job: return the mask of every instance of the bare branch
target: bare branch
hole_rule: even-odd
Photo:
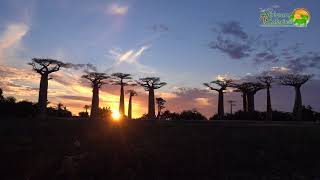
[[[278,79],[280,80],[280,84],[287,86],[290,86],[299,87],[305,83],[310,79],[312,78],[312,75],[293,74],[284,74],[286,75],[279,76]]]

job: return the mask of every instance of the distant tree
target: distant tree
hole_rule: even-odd
[[[48,79],[49,74],[60,70],[61,68],[66,66],[66,64],[60,61],[52,59],[34,58],[33,57],[32,62],[31,62],[27,64],[31,65],[34,71],[41,75],[40,86],[39,91],[38,104],[39,114],[39,118],[44,119],[46,116],[47,99],[48,83],[49,77]]]
[[[180,116],[179,114],[174,112],[169,112],[171,111],[167,110],[163,112],[161,116],[163,118],[161,119],[168,120],[179,120],[180,119],[179,115]]]
[[[155,99],[157,100],[156,101],[158,109],[158,113],[157,118],[160,119],[162,109],[166,108],[165,107],[164,105],[166,101],[162,98],[160,97]]]
[[[261,84],[263,83],[255,82],[250,82],[246,85],[249,85],[249,88],[247,93],[248,107],[248,112],[250,113],[254,113],[255,111],[255,101],[254,97],[257,92],[265,88],[265,85]]]
[[[278,77],[280,81],[280,85],[281,84],[285,86],[291,86],[295,88],[295,101],[293,110],[293,114],[295,118],[295,120],[302,120],[302,100],[301,93],[300,89],[302,85],[306,83],[312,76],[312,75],[293,74],[286,74]]]
[[[4,101],[4,98],[2,89],[0,87],[0,103]]]
[[[179,116],[179,119],[182,120],[207,120],[207,118],[201,114],[201,113],[194,109],[192,110],[186,110],[181,112]]]
[[[6,98],[5,101],[10,104],[15,104],[16,102],[16,98],[11,96],[10,96]]]
[[[274,78],[271,76],[266,75],[264,76],[258,76],[257,79],[262,83],[263,83],[267,90],[267,103],[266,120],[268,121],[272,121],[272,109],[271,100],[270,91],[271,85],[274,81]]]
[[[162,82],[160,82],[160,78],[158,77],[147,77],[145,78],[141,78],[136,82],[144,88],[144,90],[149,92],[148,109],[148,116],[150,120],[154,120],[155,118],[155,107],[154,90],[162,87],[168,83]]]
[[[88,118],[89,117],[88,112],[79,112],[79,117],[84,118]]]
[[[63,110],[64,105],[62,103],[58,103],[57,106],[57,110]]]
[[[128,95],[129,93],[129,97],[128,112],[128,118],[131,119],[132,119],[132,98],[133,96],[137,96],[137,92],[133,90],[127,90]]]
[[[226,88],[231,86],[233,82],[233,80],[229,79],[221,79],[223,80],[217,79],[219,80],[212,81],[209,83],[204,83],[202,84],[210,89],[210,90],[217,91],[219,96],[218,101],[218,115],[220,119],[223,119],[224,115],[224,99],[223,94],[226,89]],[[218,88],[215,87],[217,84]]]
[[[248,104],[247,93],[249,92],[250,88],[250,84],[246,83],[243,83],[239,84],[234,84],[233,87],[237,89],[233,91],[236,92],[240,92],[242,93],[243,105],[243,112],[247,112],[248,110]]]
[[[131,85],[136,85],[132,82],[134,81],[129,81],[132,79],[131,74],[122,73],[118,72],[119,73],[114,73],[110,76],[112,77],[111,83],[114,85],[120,85],[120,95],[119,112],[122,117],[125,113],[124,92],[124,86]]]
[[[111,107],[104,107],[102,108],[98,108],[98,118],[105,120],[107,120],[111,119],[112,112],[110,108]]]
[[[88,105],[84,105],[84,107],[82,108],[84,108],[86,113],[88,114],[88,109],[92,106]]]
[[[94,119],[98,117],[99,109],[99,89],[100,89],[102,85],[106,83],[104,80],[108,79],[110,77],[104,73],[92,72],[88,72],[87,74],[82,76],[82,78],[84,78],[90,81],[92,86],[93,90],[91,109],[90,117]]]

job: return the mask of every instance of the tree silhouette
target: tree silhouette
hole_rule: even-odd
[[[111,83],[114,85],[120,85],[120,95],[119,112],[122,117],[125,113],[124,96],[124,86],[130,85],[134,85],[132,81],[128,81],[126,82],[124,81],[132,79],[131,74],[122,73],[118,72],[119,73],[114,73],[111,75],[112,77]]]
[[[221,79],[223,80],[217,79],[219,80],[212,81],[209,83],[203,83],[204,86],[209,87],[210,90],[217,91],[218,93],[219,98],[218,99],[218,113],[219,119],[223,119],[224,115],[224,100],[223,94],[226,89],[226,88],[231,86],[233,82],[233,80],[229,79]],[[215,88],[216,85],[220,86],[218,87],[220,88]]]
[[[266,75],[264,76],[258,76],[257,79],[262,83],[263,83],[267,90],[267,103],[266,120],[268,121],[272,121],[272,111],[271,98],[270,91],[271,85],[274,81],[274,78],[272,76]]]
[[[90,108],[90,105],[84,105],[83,109],[84,108],[85,109],[85,113],[89,114],[88,113],[88,109]]]
[[[243,105],[243,111],[246,112],[248,111],[248,104],[247,93],[248,93],[250,88],[250,84],[248,83],[244,83],[240,84],[234,84],[233,87],[238,89],[234,90],[234,92],[240,92],[242,93]]]
[[[265,87],[266,86],[261,83],[257,82],[249,82],[248,84],[247,82],[248,88],[247,97],[248,107],[248,111],[249,113],[253,113],[255,110],[255,102],[254,97],[256,93],[260,90],[264,89]]]
[[[165,107],[164,105],[166,101],[162,98],[160,97],[155,99],[157,100],[156,101],[158,109],[158,113],[157,118],[160,119],[162,109],[166,108]]]
[[[133,96],[137,96],[137,92],[133,90],[127,90],[128,95],[129,93],[129,97],[128,112],[128,118],[131,119],[132,119],[132,98]]]
[[[141,78],[136,82],[144,88],[144,90],[149,92],[148,107],[148,118],[152,120],[153,119],[155,119],[155,107],[154,94],[154,90],[162,87],[168,83],[162,82],[160,82],[160,78],[158,77],[148,77],[144,78]]]
[[[4,99],[3,92],[3,91],[0,87],[0,102],[3,102],[5,98]]]
[[[46,116],[47,99],[48,83],[49,78],[47,77],[52,73],[58,71],[63,67],[66,67],[66,64],[60,61],[52,59],[33,58],[31,62],[27,64],[31,65],[34,71],[41,75],[40,85],[39,92],[38,103],[39,117],[43,120]]]
[[[302,100],[301,93],[300,89],[302,85],[308,81],[312,76],[312,75],[293,74],[284,74],[286,75],[279,76],[280,84],[284,85],[285,86],[291,86],[295,88],[295,101],[293,110],[293,114],[295,118],[295,120],[301,120],[302,118]]]
[[[104,73],[92,72],[88,72],[87,74],[82,76],[82,78],[84,78],[90,81],[91,85],[93,89],[92,92],[93,92],[92,99],[91,110],[90,117],[94,119],[98,117],[99,109],[99,90],[103,84],[105,84],[104,80],[110,78]]]

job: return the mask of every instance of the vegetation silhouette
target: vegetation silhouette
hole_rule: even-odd
[[[272,111],[271,98],[270,91],[271,85],[274,81],[274,78],[272,76],[268,75],[263,75],[265,76],[258,76],[257,79],[262,83],[263,83],[267,90],[267,103],[266,120],[268,121],[272,121]]]
[[[233,84],[233,80],[231,79],[217,79],[219,80],[212,81],[209,83],[203,83],[203,85],[207,87],[211,90],[219,92],[218,93],[218,115],[220,119],[223,119],[224,115],[224,100],[223,93],[225,92],[226,88],[231,86]],[[216,85],[220,87],[218,88],[214,87],[215,84]],[[213,85],[211,85],[212,83]]]
[[[1,117],[7,117],[28,118],[37,118],[39,109],[38,108],[38,104],[34,103],[24,100],[18,102],[17,103],[15,98],[10,96],[8,97],[4,97],[2,93],[3,93],[2,89],[0,89],[0,111]],[[55,107],[46,107],[46,113],[48,117],[65,117],[70,118],[72,117],[72,113],[68,110],[66,106],[64,106],[60,103]]]
[[[138,84],[143,87],[146,92],[147,90],[149,94],[148,103],[148,116],[150,120],[155,120],[155,103],[154,90],[162,87],[168,83],[164,82],[161,82],[159,77],[147,77],[145,78],[140,78],[137,82],[136,80],[137,84]]]
[[[43,119],[46,118],[47,97],[48,86],[49,74],[60,70],[60,68],[65,67],[66,67],[66,64],[60,61],[53,59],[33,58],[31,62],[27,64],[31,65],[34,71],[41,75],[40,85],[39,89],[38,104],[39,112],[38,110],[39,118]]]
[[[93,92],[92,96],[91,111],[90,116],[93,120],[94,119],[98,118],[99,110],[99,90],[103,84],[106,84],[105,80],[111,77],[109,76],[104,73],[92,72],[88,72],[88,73],[82,76],[82,78],[89,80],[93,89],[92,92]]]
[[[302,100],[301,93],[300,89],[302,85],[306,83],[312,76],[312,75],[293,74],[287,74],[279,76],[280,84],[287,86],[291,86],[294,87],[295,91],[295,100],[293,110],[293,114],[295,118],[295,120],[299,120],[298,121],[302,120]]]
[[[119,108],[119,112],[121,116],[124,116],[125,114],[124,90],[124,86],[129,86],[127,85],[133,86],[136,84],[132,81],[129,81],[132,79],[131,74],[121,73],[122,72],[118,72],[116,73],[111,74],[111,84],[116,85],[120,85],[120,95]],[[126,83],[126,80],[130,80],[128,81]]]
[[[164,105],[166,101],[162,98],[161,97],[157,97],[159,98],[156,98],[156,102],[158,111],[157,118],[160,119],[162,111],[163,108],[164,110],[165,106]]]
[[[128,119],[132,119],[132,100],[133,96],[137,96],[138,95],[136,91],[132,90],[127,90],[127,92],[129,95],[128,110]]]

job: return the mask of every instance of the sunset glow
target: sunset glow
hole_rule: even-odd
[[[115,110],[113,110],[112,113],[112,119],[115,121],[119,121],[121,116],[120,115],[119,111]]]

